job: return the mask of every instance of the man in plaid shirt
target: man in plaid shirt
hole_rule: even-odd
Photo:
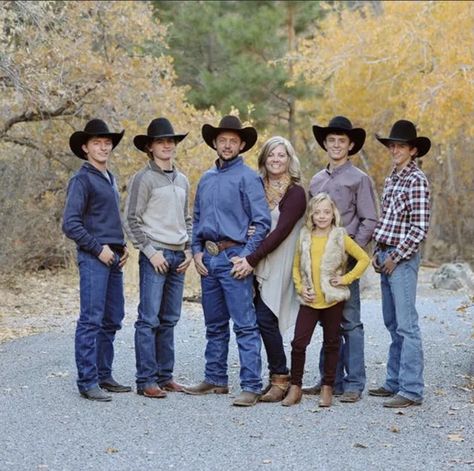
[[[415,306],[417,278],[420,261],[420,244],[425,238],[429,227],[430,215],[430,195],[428,182],[425,175],[415,163],[415,159],[423,156],[430,150],[431,142],[427,137],[417,137],[416,129],[413,123],[403,120],[394,123],[389,138],[382,138],[376,135],[377,139],[388,148],[392,156],[394,167],[392,173],[386,178],[382,199],[381,217],[373,235],[376,245],[373,260],[374,269],[381,274],[382,306],[384,323],[392,338],[388,356],[386,380],[384,386],[369,390],[369,395],[393,398],[383,403],[384,407],[397,408],[421,404],[423,397],[423,351],[417,311]]]

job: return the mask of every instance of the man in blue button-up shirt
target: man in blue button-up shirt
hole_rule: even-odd
[[[184,390],[190,394],[228,393],[227,359],[229,338],[229,320],[232,319],[238,347],[241,367],[240,371],[241,393],[232,404],[239,406],[250,406],[256,403],[261,392],[261,340],[256,321],[256,316],[253,304],[253,276],[242,277],[233,270],[233,262],[239,257],[244,257],[254,251],[267,235],[271,222],[262,181],[257,173],[244,164],[241,154],[248,150],[256,143],[257,132],[253,127],[242,128],[239,118],[232,116],[225,116],[217,128],[207,124],[202,127],[202,134],[205,142],[216,151],[218,156],[215,167],[206,172],[200,180],[195,198],[192,247],[196,269],[201,276],[202,298],[206,329],[207,344],[205,354],[205,381]],[[255,233],[249,238],[247,233],[250,225],[255,227]]]

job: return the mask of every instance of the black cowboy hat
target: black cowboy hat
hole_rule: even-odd
[[[133,141],[135,146],[142,152],[146,152],[146,147],[148,143],[154,139],[163,138],[173,138],[177,143],[182,141],[186,137],[188,133],[182,134],[175,134],[173,127],[168,119],[163,117],[162,117],[152,120],[147,129],[147,135],[138,135],[134,137]]]
[[[400,142],[409,144],[412,146],[417,148],[417,153],[415,157],[421,157],[430,151],[431,143],[429,138],[421,136],[417,138],[417,133],[415,125],[411,122],[406,120],[398,120],[392,127],[389,137],[383,138],[376,134],[376,138],[385,146],[388,147],[391,142]]]
[[[125,131],[123,130],[119,133],[111,133],[106,123],[100,119],[93,119],[87,123],[83,131],[74,132],[70,137],[69,142],[70,148],[75,155],[83,160],[87,160],[87,156],[82,149],[82,145],[84,144],[93,137],[107,137],[111,139],[113,144],[114,149],[119,143],[123,136]]]
[[[337,116],[331,119],[327,127],[325,127],[314,125],[312,128],[315,139],[322,148],[327,151],[324,141],[329,133],[343,133],[347,135],[352,143],[354,144],[352,148],[348,153],[349,155],[353,155],[360,151],[364,144],[366,135],[365,129],[359,128],[353,128],[349,119],[343,116]]]
[[[214,127],[208,124],[203,125],[202,130],[202,136],[207,145],[215,150],[214,141],[220,132],[230,131],[240,135],[241,140],[245,142],[245,147],[239,152],[244,153],[253,147],[257,140],[257,131],[252,127],[243,128],[240,119],[235,116],[228,115],[222,118],[218,127]]]

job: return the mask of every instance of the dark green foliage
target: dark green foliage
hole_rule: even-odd
[[[154,1],[155,13],[161,22],[169,26],[168,42],[170,49],[165,52],[173,56],[179,84],[189,86],[188,98],[197,108],[204,109],[214,106],[222,113],[227,113],[233,107],[238,109],[242,118],[247,119],[249,106],[253,106],[252,118],[257,125],[264,127],[270,126],[275,129],[287,129],[293,100],[304,95],[307,90],[302,82],[294,80],[290,86],[291,72],[285,57],[291,47],[290,35],[303,35],[322,15],[318,1],[300,1],[296,2],[276,1],[197,1],[182,2]]]

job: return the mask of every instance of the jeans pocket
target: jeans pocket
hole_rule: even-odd
[[[234,246],[224,250],[224,254],[227,260],[232,264],[231,259],[234,257],[240,257],[240,255],[242,251],[242,247],[240,246]]]
[[[114,260],[112,266],[112,267],[116,268],[121,271],[123,270],[123,267],[119,267],[119,265],[121,257],[119,254],[115,253],[114,256]]]

